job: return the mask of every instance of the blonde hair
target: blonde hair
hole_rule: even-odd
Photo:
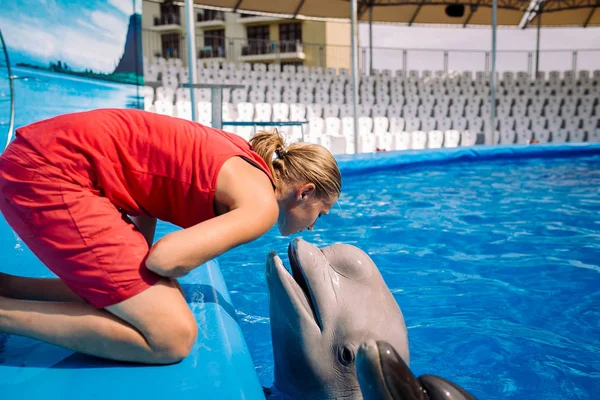
[[[325,199],[339,196],[341,192],[341,174],[336,161],[332,154],[321,145],[309,143],[295,143],[285,146],[284,139],[276,129],[272,132],[259,132],[250,139],[251,147],[267,164],[275,180],[276,189],[281,190],[282,185],[298,183],[313,183],[316,188],[317,198]]]

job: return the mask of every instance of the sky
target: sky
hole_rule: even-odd
[[[373,31],[373,67],[377,69],[402,69],[402,48],[449,49],[475,50],[469,53],[450,51],[448,57],[449,69],[462,70],[483,70],[485,66],[485,51],[491,49],[491,28],[413,27],[374,24]],[[545,71],[554,70],[570,70],[572,66],[572,52],[576,49],[596,49],[596,51],[578,51],[577,66],[582,69],[600,69],[600,28],[542,28],[540,40],[540,52],[540,70]],[[499,28],[497,32],[497,47],[499,51],[496,64],[499,71],[510,70],[514,71],[527,70],[528,60],[527,51],[532,52],[535,62],[536,29]],[[407,59],[408,69],[425,70],[438,70],[443,68],[443,51],[409,51]],[[361,47],[368,47],[368,24],[361,24],[359,28],[359,40]]]
[[[11,57],[11,64],[22,62],[45,65],[60,60],[67,63],[74,69],[91,69],[96,72],[109,73],[113,71],[123,52],[130,16],[134,9],[133,0],[9,0],[0,0],[0,26]],[[141,0],[135,0],[136,7],[141,13]]]

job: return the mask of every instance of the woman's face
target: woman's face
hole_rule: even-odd
[[[337,200],[337,196],[329,199],[321,199],[317,197],[314,184],[309,183],[301,186],[291,191],[279,200],[279,212],[278,227],[281,234],[286,236],[301,232],[305,229],[312,230],[316,222],[319,217],[328,213]]]

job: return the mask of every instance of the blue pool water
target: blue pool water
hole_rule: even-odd
[[[456,381],[481,399],[591,399],[600,397],[600,216],[600,156],[578,158],[467,162],[387,171],[350,177],[344,180],[344,194],[330,215],[320,220],[316,230],[303,235],[305,239],[323,246],[340,241],[359,246],[372,256],[403,311],[408,328],[413,372],[418,374],[431,373]],[[219,261],[262,384],[268,387],[274,379],[268,313],[268,294],[264,277],[265,258],[268,250],[275,249],[283,258],[289,238],[281,238],[274,229],[267,236],[220,257]]]
[[[305,239],[320,245],[342,242],[355,244],[370,254],[404,312],[409,334],[412,368],[416,374],[433,373],[455,381],[481,399],[596,399],[600,391],[600,309],[597,305],[600,295],[600,155],[580,157],[465,162],[404,168],[348,177],[344,182],[344,192],[339,204]],[[268,311],[268,298],[264,275],[264,263],[268,250],[275,249],[287,263],[286,248],[290,238],[281,238],[274,230],[262,238],[218,258],[260,381],[266,387],[273,382],[273,370]],[[4,220],[0,219],[0,265],[3,272],[32,276],[51,276],[14,235]],[[159,224],[158,237],[174,230],[169,224]],[[67,370],[61,377],[68,380]]]

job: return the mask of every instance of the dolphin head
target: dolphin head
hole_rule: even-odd
[[[407,333],[402,312],[370,257],[357,247],[345,244],[336,244],[321,249],[305,241],[296,239],[289,244],[288,251],[291,268],[291,275],[274,252],[268,255],[266,272],[270,298],[270,317],[275,369],[274,389],[293,398],[320,399],[339,398],[360,399],[361,395],[356,373],[356,357],[360,344],[367,339],[384,340],[394,345],[408,364],[409,358]]]
[[[384,341],[367,340],[360,345],[357,357],[357,374],[364,400],[475,400],[472,396],[454,383],[433,375],[423,375],[417,379],[412,373],[409,368],[391,344]]]

